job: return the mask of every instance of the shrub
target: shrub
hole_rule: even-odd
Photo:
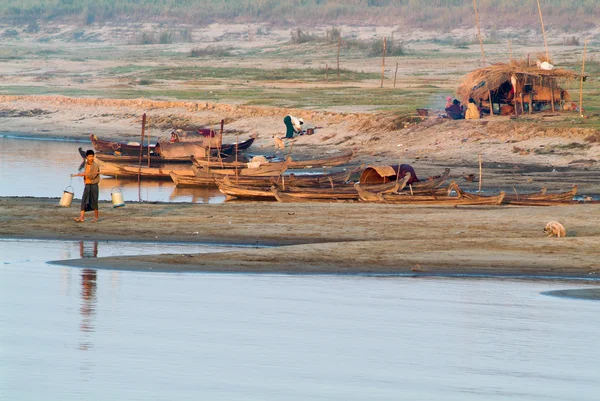
[[[580,41],[578,37],[572,36],[572,37],[564,39],[564,45],[569,46],[580,46]]]
[[[225,48],[220,46],[210,45],[204,48],[193,48],[190,52],[190,57],[200,57],[204,56],[219,57],[228,57],[232,55],[231,48]]]
[[[308,33],[305,33],[301,28],[297,28],[297,30],[292,30],[291,33],[291,39],[292,43],[298,44],[310,42],[317,40],[317,37]]]

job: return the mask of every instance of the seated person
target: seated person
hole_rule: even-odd
[[[463,114],[463,110],[460,104],[460,100],[454,99],[452,105],[446,108],[445,110],[450,118],[455,120],[462,119],[464,118]]]
[[[469,101],[467,109],[465,113],[465,119],[477,119],[481,118],[480,112],[476,104],[475,103],[474,99],[470,98]]]

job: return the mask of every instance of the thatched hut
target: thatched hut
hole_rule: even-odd
[[[499,63],[476,70],[463,77],[458,90],[458,96],[465,103],[471,98],[493,113],[493,105],[498,103],[500,112],[504,114],[519,113],[541,109],[544,105],[550,105],[553,110],[563,108],[565,102],[570,102],[571,98],[567,90],[561,87],[565,82],[580,79],[581,75],[568,70],[555,68],[549,69],[543,69],[536,65],[530,65],[528,61],[512,61],[508,63]]]

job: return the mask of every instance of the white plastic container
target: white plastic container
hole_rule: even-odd
[[[65,207],[70,207],[74,196],[73,187],[69,186],[63,191],[63,194],[60,200],[59,205]],[[71,189],[69,192],[69,188]]]
[[[121,207],[125,206],[125,205],[122,193],[119,187],[113,187],[111,191],[111,198],[113,206],[113,208]]]

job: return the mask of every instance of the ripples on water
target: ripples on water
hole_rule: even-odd
[[[0,241],[0,339],[0,399],[110,400],[474,400],[597,400],[600,389],[597,371],[600,354],[595,335],[600,322],[600,302],[565,299],[540,295],[541,291],[573,288],[573,283],[551,281],[472,280],[466,279],[221,274],[143,273],[69,268],[46,264],[45,260],[143,253],[187,253],[211,250],[203,246],[170,244],[116,243],[111,242]]]
[[[72,186],[76,199],[80,199],[84,186],[81,177],[71,179],[70,174],[78,172],[82,159],[78,151],[78,147],[91,148],[90,141],[61,141],[4,137],[0,133],[0,196],[27,196],[60,198],[67,187]],[[224,202],[225,197],[215,188],[177,188],[171,180],[151,181],[143,181],[139,187],[137,180],[102,177],[100,184],[100,200],[111,201],[111,189],[118,186],[122,190],[125,202],[142,200],[147,201],[172,202],[214,203]]]

